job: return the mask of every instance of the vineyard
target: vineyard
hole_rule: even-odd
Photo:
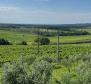
[[[11,63],[16,62],[21,58],[23,58],[24,61],[28,61],[27,62],[30,66],[31,62],[30,63],[31,59],[33,61],[36,59],[40,59],[38,58],[45,60],[50,63],[54,66],[52,74],[53,83],[51,84],[61,84],[60,81],[62,81],[62,84],[85,84],[87,83],[78,83],[68,82],[71,81],[70,76],[74,78],[74,79],[76,82],[75,77],[80,78],[78,77],[79,73],[78,73],[74,70],[77,69],[82,65],[85,67],[87,66],[83,64],[86,64],[86,62],[88,66],[90,62],[89,61],[88,59],[91,59],[90,55],[91,53],[91,46],[90,42],[88,43],[84,43],[86,41],[90,41],[91,39],[91,35],[72,36],[64,36],[60,37],[59,55],[59,61],[57,64],[57,58],[58,60],[57,53],[57,37],[55,36],[51,37],[47,37],[50,39],[50,44],[48,45],[41,45],[38,47],[36,43],[34,43],[34,38],[35,40],[38,36],[37,35],[21,32],[5,30],[0,30],[0,38],[3,38],[8,40],[13,44],[11,45],[0,45],[0,80],[3,74],[3,70],[2,65],[6,63]],[[29,44],[27,45],[17,45],[22,41],[25,41]],[[75,42],[73,43],[80,42],[84,42],[80,44],[70,44],[71,42]],[[65,77],[67,81],[65,81],[64,83]],[[66,78],[66,76],[67,74],[68,78]],[[67,43],[68,44],[63,44],[63,43]],[[91,83],[89,83],[86,84],[90,84]],[[39,52],[38,49],[39,48]],[[87,63],[88,61],[89,63]],[[0,83],[1,84],[1,81]]]
[[[0,63],[10,62],[15,61],[20,57],[23,56],[28,57],[26,56],[30,57],[28,56],[33,56],[37,57],[38,55],[37,56],[38,52],[37,54],[38,51],[36,46],[25,46],[19,45],[21,46],[13,45],[14,46],[10,45],[8,46],[0,46]],[[63,58],[67,56],[72,56],[81,55],[90,54],[91,52],[91,45],[90,44],[86,44],[78,45],[80,44],[76,45],[75,44],[73,45],[66,45],[60,46],[60,52],[61,50],[60,55],[60,57]],[[54,46],[52,45],[48,46],[41,46],[40,49],[39,56],[42,57],[43,56],[51,58],[57,58],[57,53],[56,49],[57,49],[55,45]]]

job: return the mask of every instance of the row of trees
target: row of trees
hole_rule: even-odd
[[[0,45],[11,45],[13,44],[8,41],[9,40],[2,39],[0,39]],[[27,45],[27,42],[25,41],[20,42],[22,43],[18,43],[21,45]]]
[[[48,45],[50,42],[51,41],[47,38],[37,38],[33,41],[42,45]],[[0,39],[0,45],[11,45],[11,44],[8,40],[2,39]],[[19,43],[19,45],[27,45],[27,42],[25,41],[21,41],[23,42]]]
[[[59,35],[62,36],[72,36],[85,35],[90,35],[90,33],[86,31],[79,30],[73,29],[59,29]],[[45,30],[40,30],[40,32],[36,31],[33,31],[34,34],[38,34],[42,36],[56,36],[57,35],[57,31],[56,33],[57,29],[47,29]]]

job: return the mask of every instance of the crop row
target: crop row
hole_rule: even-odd
[[[0,46],[0,62],[5,62],[18,60],[17,59],[22,56],[28,57],[33,56],[37,57],[40,56],[51,57],[49,58],[57,57],[57,47],[52,45],[53,46],[49,45],[51,46],[40,46],[39,51],[39,56],[38,53],[38,47],[37,46],[33,46],[29,45],[31,46],[17,45],[11,45],[7,46]],[[61,50],[60,55],[60,57],[73,56],[79,55],[80,53],[80,55],[89,54],[91,53],[91,46],[82,46],[78,45],[80,46],[70,45],[62,45],[64,46],[60,46],[60,52]]]

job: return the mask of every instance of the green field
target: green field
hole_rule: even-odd
[[[28,55],[26,56],[33,55],[37,55],[37,44],[34,43],[34,38],[35,40],[38,36],[37,35],[33,35],[30,33],[31,34],[27,33],[14,31],[4,30],[0,30],[0,38],[3,38],[9,40],[12,44],[13,45],[2,46],[1,44],[0,49],[0,59],[1,59],[0,61],[3,62],[4,60],[4,59],[8,61],[14,60],[21,56],[21,55],[25,56]],[[90,47],[91,47],[90,43],[86,43],[82,44],[74,44],[60,45],[60,49],[62,52],[62,53],[60,52],[60,56],[66,56],[75,55],[87,53],[91,53],[91,51]],[[55,36],[53,37],[47,37],[49,38],[51,42],[50,45],[43,46],[42,44],[40,47],[40,52],[41,56],[45,55],[53,57],[56,56],[57,52],[56,54],[57,45],[56,47],[57,41],[57,37]],[[82,42],[90,40],[89,41],[91,40],[91,36],[89,35],[82,35],[84,36],[80,35],[82,36],[60,36],[60,43],[64,43],[77,42]],[[16,45],[22,41],[25,41],[29,44],[25,46],[23,45]],[[51,45],[53,43],[56,45]]]
[[[34,39],[38,37],[37,35],[34,35],[30,33],[19,32],[15,31],[4,30],[0,30],[0,38],[4,38],[7,39],[14,44],[14,43],[18,43],[24,40],[25,41],[26,41],[30,44],[34,42]],[[79,42],[90,41],[91,39],[91,35],[81,35],[79,36],[60,36],[60,43],[66,43],[69,42],[67,43],[74,42]],[[51,43],[57,43],[57,37],[55,36],[51,37],[47,37],[50,39]]]
[[[51,58],[57,59],[57,37],[55,36],[51,37],[47,37],[49,38],[51,42],[50,45],[41,45],[39,50],[39,56],[38,54],[38,50],[37,50],[38,48],[36,43],[34,43],[34,40],[39,36],[29,33],[20,32],[14,31],[4,30],[0,30],[0,38],[3,38],[8,40],[13,44],[11,45],[0,45],[0,64],[4,63],[9,62],[17,61],[19,58],[23,56],[24,57],[28,59],[28,58],[33,57],[37,58],[45,56],[43,57],[48,58],[46,57]],[[91,35],[81,35],[79,36],[60,36],[60,43],[69,43],[67,44],[60,44],[60,57],[63,58],[72,56],[76,57],[77,56],[82,56],[87,55],[91,53],[91,46],[90,42],[88,43],[83,43],[86,41],[91,41]],[[58,64],[55,63],[55,60],[54,60],[53,64],[55,64],[55,66],[59,67],[58,69],[54,69],[53,72],[53,78],[57,80],[60,80],[61,75],[66,72],[67,72],[67,68],[66,67],[61,65],[60,63]],[[29,44],[27,45],[19,45],[17,44],[21,42],[21,41],[25,41]],[[3,73],[2,66],[0,69],[0,78]],[[72,43],[79,42],[84,42],[81,44],[68,44],[70,43],[74,42]]]

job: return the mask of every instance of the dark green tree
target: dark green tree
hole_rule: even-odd
[[[10,45],[10,42],[9,41],[4,39],[0,39],[0,45]]]
[[[38,42],[42,45],[48,45],[50,42],[51,41],[47,38],[38,38],[34,40],[36,41],[34,42],[37,42],[38,44]]]

